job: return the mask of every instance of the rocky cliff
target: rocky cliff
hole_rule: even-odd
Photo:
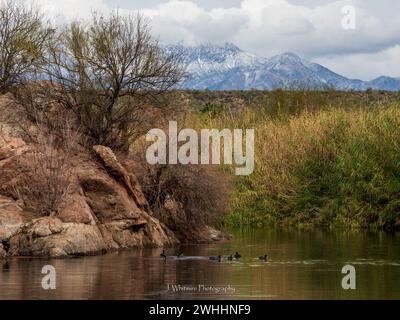
[[[57,211],[46,216],[34,209],[38,207],[37,201],[42,197],[34,197],[43,191],[34,189],[38,187],[33,183],[46,177],[40,177],[35,166],[34,156],[38,151],[38,146],[33,143],[28,143],[15,133],[11,127],[0,122],[0,257],[13,256],[49,256],[60,257],[74,255],[84,255],[101,253],[114,249],[136,247],[163,247],[177,245],[180,241],[180,231],[190,235],[190,239],[196,242],[212,241],[219,239],[219,233],[206,226],[190,230],[172,230],[153,216],[134,173],[120,163],[111,149],[103,146],[95,146],[90,150],[83,149],[75,152],[71,160],[73,169],[68,186]],[[25,190],[30,190],[29,197],[22,197]]]

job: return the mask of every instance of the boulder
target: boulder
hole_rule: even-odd
[[[35,145],[26,145],[23,140],[6,138],[2,146],[2,158],[0,165],[2,172],[0,179],[0,240],[7,241],[7,246],[0,245],[0,258],[7,255],[36,256],[51,256],[58,257],[99,253],[113,249],[148,246],[155,247],[163,247],[177,244],[178,240],[168,228],[153,217],[135,177],[122,166],[109,148],[96,146],[96,159],[82,149],[71,159],[73,170],[70,185],[60,204],[58,211],[46,217],[31,211],[41,199],[28,199],[17,190],[25,190],[26,172],[35,172],[30,161],[30,154],[35,151]],[[12,199],[22,197],[19,201]],[[36,175],[38,179],[46,179]],[[29,209],[25,207],[29,203]]]
[[[103,223],[113,220],[128,219],[139,219],[143,211],[129,195],[124,187],[115,182],[110,176],[103,172],[94,168],[90,168],[86,167],[80,168],[77,176],[88,204],[91,210],[98,220]]]
[[[34,220],[23,227],[22,232],[11,238],[10,245],[10,252],[12,255],[29,256],[44,256],[59,257],[79,255],[86,255],[99,253],[103,252],[107,249],[101,233],[97,226],[78,223],[64,223],[57,218],[45,217]]]
[[[26,221],[23,211],[20,205],[15,201],[11,199],[6,197],[0,196],[0,242],[7,240],[17,232],[23,226]]]
[[[72,184],[68,190],[68,191],[60,205],[58,212],[57,217],[64,222],[89,224],[94,225],[96,224],[95,218],[93,216],[92,211],[88,203],[81,186],[77,184]]]
[[[139,207],[145,207],[148,205],[146,200],[143,194],[139,184],[135,176],[127,171],[120,163],[110,148],[98,145],[93,147],[94,150],[109,173],[121,182],[128,192],[135,200]]]

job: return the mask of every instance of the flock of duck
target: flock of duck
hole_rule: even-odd
[[[229,261],[239,260],[242,257],[240,253],[236,252],[235,253],[235,254],[228,255],[226,259]],[[223,256],[221,255],[217,255],[219,256],[211,256],[210,255],[209,260],[221,262],[223,260]],[[266,254],[257,258],[260,260],[266,262],[268,261],[268,255]],[[165,261],[168,257],[166,254],[164,249],[160,255],[161,259],[162,257]],[[169,256],[171,257],[176,258],[180,258],[184,257],[184,256],[182,252],[179,252],[178,254],[174,256]]]

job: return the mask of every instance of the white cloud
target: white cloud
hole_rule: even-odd
[[[400,45],[393,46],[395,47],[374,53],[366,53],[343,55],[335,55],[316,58],[315,61],[335,71],[340,74],[353,78],[358,78],[367,80],[371,80],[383,75],[395,77],[400,77]]]
[[[43,10],[54,22],[59,22],[70,21],[76,19],[85,19],[91,16],[92,12],[97,11],[95,12],[103,13],[108,12],[110,9],[104,2],[103,0],[61,0],[63,1],[55,0],[28,0],[24,3],[34,4]]]
[[[174,42],[183,41],[190,44],[209,42],[233,42],[244,49],[265,56],[269,56],[286,51],[293,51],[306,57],[327,63],[339,72],[345,70],[348,76],[367,78],[376,74],[378,68],[383,68],[379,74],[392,74],[394,69],[390,64],[397,61],[389,52],[397,52],[400,41],[400,2],[389,0],[334,0],[314,1],[311,7],[306,0],[242,0],[239,5],[232,1],[232,7],[203,7],[198,0],[166,0],[141,11],[151,19],[154,34],[164,42]],[[51,15],[65,17],[69,19],[88,17],[93,10],[103,12],[112,9],[111,0],[106,3],[102,0],[27,0],[35,1],[46,9]],[[357,26],[356,30],[343,30],[342,25],[342,8],[346,5],[352,5],[356,8]],[[356,61],[368,62],[374,68],[367,68]],[[129,12],[129,8],[125,7],[123,12]]]
[[[172,0],[167,3],[159,5],[152,9],[146,9],[142,10],[143,14],[151,18],[154,32],[159,35],[162,40],[166,42],[174,42],[181,41],[192,44],[207,42],[223,42],[230,41],[240,28],[247,22],[248,16],[239,8],[227,8],[229,9],[218,8],[207,10],[190,1]]]

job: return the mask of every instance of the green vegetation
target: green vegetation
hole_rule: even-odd
[[[180,118],[183,122],[210,128],[254,128],[256,136],[255,147],[256,172],[249,177],[235,177],[230,213],[225,223],[239,225],[256,225],[272,222],[302,226],[336,226],[369,227],[389,229],[400,228],[400,94],[381,91],[352,92],[291,90],[225,92],[205,91],[170,91],[182,78],[181,57],[163,52],[157,41],[151,37],[150,27],[140,15],[123,17],[116,13],[105,17],[94,14],[90,21],[76,22],[52,29],[38,10],[25,8],[10,1],[0,3],[0,58],[0,93],[11,93],[15,104],[12,114],[22,131],[39,145],[53,149],[65,149],[65,145],[55,145],[53,137],[64,137],[65,132],[76,131],[78,138],[76,143],[90,150],[93,145],[102,144],[127,156],[134,144],[150,128],[164,126],[167,120]],[[181,203],[186,211],[186,221],[196,224],[195,217],[202,215],[200,221],[218,221],[225,208],[230,189],[225,175],[217,175],[212,168],[199,170],[187,167],[163,166],[148,169],[144,160],[142,183],[153,212],[162,217],[165,205],[171,198]],[[55,199],[65,194],[62,187],[50,200],[44,211],[57,211]],[[43,127],[47,137],[41,139],[40,134],[29,132],[33,125]],[[47,169],[55,165],[50,154],[47,161],[39,160]],[[53,175],[62,175],[65,164],[60,162]],[[62,184],[56,176],[52,182],[58,187]],[[67,153],[72,149],[59,151]]]
[[[255,146],[256,171],[252,176],[235,178],[235,190],[232,197],[233,205],[231,213],[226,217],[226,223],[232,225],[261,225],[269,222],[294,225],[302,227],[319,226],[327,227],[334,226],[392,229],[400,227],[400,106],[397,94],[374,93],[331,93],[332,99],[327,98],[330,93],[306,92],[285,92],[280,90],[269,94],[263,93],[259,95],[269,96],[269,104],[264,105],[261,103],[234,113],[228,110],[223,111],[216,115],[202,116],[202,126],[222,128],[254,128],[256,137]],[[341,103],[333,106],[329,101]],[[333,99],[338,95],[342,95],[341,99]],[[312,101],[320,101],[313,106]],[[380,95],[386,96],[380,101]],[[354,99],[358,94],[361,99]]]

